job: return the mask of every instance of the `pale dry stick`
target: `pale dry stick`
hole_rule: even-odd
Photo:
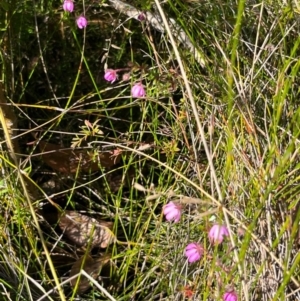
[[[184,82],[192,108],[197,125],[199,131],[201,136],[202,141],[209,163],[210,168],[213,172],[213,178],[216,185],[217,190],[220,203],[222,202],[222,195],[221,191],[216,174],[214,171],[215,169],[213,165],[212,158],[207,144],[205,138],[205,134],[199,118],[199,116],[192,92],[191,87],[184,68],[179,52],[174,39],[173,34],[168,24],[168,22],[160,4],[158,0],[155,0],[158,10],[161,16],[163,22],[165,26],[174,51],[176,56]]]
[[[68,284],[71,280],[75,279],[81,274],[90,280],[102,293],[112,301],[117,301],[114,297],[109,294],[107,290],[101,286],[100,285],[98,282],[82,269],[81,272],[78,273],[70,277],[64,281],[59,284],[62,286],[65,284]],[[45,293],[42,297],[41,297],[36,301],[41,301],[43,300],[56,290],[59,287],[54,287],[54,288]]]
[[[94,284],[110,301],[118,301],[110,294],[109,293],[109,292],[94,279],[87,273],[83,270],[82,271],[82,275],[83,275],[90,280],[90,282]]]
[[[51,293],[56,292],[56,291],[58,288],[58,286],[55,287],[43,294],[37,301],[41,301],[43,300],[51,294]],[[78,277],[78,274],[77,274],[73,276],[69,278],[68,278],[60,283],[61,288],[62,287],[66,284],[67,284],[72,280]]]
[[[41,293],[46,294],[47,294],[47,293],[43,287],[34,279],[23,271],[16,265],[15,264],[16,270],[17,268],[19,272],[23,274],[23,276],[31,282],[39,289]],[[53,299],[49,296],[50,297],[46,300],[50,301],[48,300],[54,301],[54,299]]]
[[[215,122],[214,118],[214,114],[212,111],[210,118],[208,122],[209,122],[208,128],[209,136],[209,150],[212,157],[214,157],[213,150],[213,140],[214,128]],[[215,182],[211,181],[211,189],[212,195],[214,198],[214,183]],[[213,178],[213,172],[214,171],[210,170],[211,178]]]
[[[266,216],[267,230],[268,228],[267,234],[267,238],[270,246],[272,246],[272,230],[270,229],[274,228],[274,225],[272,223],[271,210],[266,210]],[[268,199],[266,203],[267,208],[272,208],[271,202],[272,200],[272,196],[270,193]],[[278,235],[275,236],[278,237]],[[284,258],[286,258],[285,256]]]
[[[300,287],[298,288],[294,291],[286,295],[286,298],[288,298],[292,296],[298,294],[296,293],[300,293]]]
[[[168,23],[168,27],[171,31],[173,35],[177,37],[177,38],[190,52],[194,54],[197,61],[202,67],[205,67],[205,62],[202,54],[198,51],[182,28],[178,25],[174,19],[169,19],[170,23]],[[135,19],[139,21],[138,17],[142,12],[131,5],[123,2],[119,0],[108,0],[108,4],[119,12],[124,14],[131,18]],[[161,24],[161,20],[158,19],[158,17],[149,12],[145,12],[147,20],[152,27],[158,31],[164,33],[166,32],[165,27]]]

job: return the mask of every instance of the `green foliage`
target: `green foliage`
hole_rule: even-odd
[[[86,300],[185,300],[191,293],[195,300],[221,300],[227,286],[235,288],[241,300],[294,300],[299,299],[299,181],[299,123],[299,8],[297,2],[267,1],[194,1],[186,0],[164,1],[162,8],[168,19],[176,22],[193,44],[193,52],[172,32],[185,70],[180,69],[174,46],[169,42],[168,33],[157,32],[147,21],[140,22],[112,8],[112,1],[75,1],[75,13],[64,13],[60,1],[32,1],[0,2],[1,79],[4,84],[0,94],[2,125],[0,163],[2,177],[0,181],[0,286],[6,300],[77,300],[76,292],[67,279],[74,263],[85,256],[92,256],[94,260],[110,257],[109,264],[102,266],[99,275],[90,279],[92,285],[79,297]],[[59,227],[59,216],[66,210],[76,211],[83,215],[113,223],[112,231],[117,239],[108,248],[78,248],[69,241]],[[217,247],[210,245],[206,233],[214,222],[223,223],[230,228],[232,239]],[[162,214],[162,205],[171,200],[181,202],[184,208],[181,221],[176,224],[166,222]],[[206,251],[202,259],[193,265],[187,263],[183,250],[189,242],[201,242]],[[127,3],[141,10],[159,14],[154,1],[131,1]],[[141,81],[146,89],[146,98],[135,99],[130,96],[131,86]],[[105,68],[118,69],[119,79],[112,84],[103,79]],[[84,31],[76,27],[76,17],[84,13],[89,24]],[[201,128],[210,153],[205,152]],[[203,56],[203,65],[196,58],[196,51]],[[193,97],[188,96],[187,77]],[[128,72],[132,74],[129,80],[122,76]],[[60,283],[60,292],[53,288]],[[7,113],[13,112],[16,120]]]

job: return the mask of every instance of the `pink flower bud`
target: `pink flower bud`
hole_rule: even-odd
[[[144,14],[143,12],[138,15],[138,20],[142,22],[146,20],[146,17],[145,12]]]
[[[132,97],[138,98],[142,98],[146,95],[144,87],[142,83],[138,83],[134,85],[131,90]]]
[[[77,18],[76,22],[79,29],[82,29],[86,27],[88,22],[87,23],[87,19],[83,16],[81,16]]]
[[[107,69],[105,72],[104,79],[107,81],[112,83],[116,81],[117,77],[118,77],[117,74],[116,70],[111,69]]]
[[[65,0],[63,4],[63,10],[67,12],[73,12],[74,8],[74,4],[72,0]]]
[[[226,292],[223,296],[223,300],[226,301],[237,301],[238,299],[238,297],[235,291],[229,291],[231,292]]]
[[[180,204],[176,203],[175,203],[171,201],[167,204],[163,206],[163,214],[164,214],[167,221],[174,221],[175,223],[180,221],[181,215],[181,209],[182,209]]]
[[[209,239],[211,243],[215,244],[219,244],[223,242],[224,236],[229,236],[229,232],[226,226],[222,225],[214,224],[216,225],[213,225],[208,234]]]
[[[122,80],[125,81],[129,81],[130,79],[130,73],[128,72],[129,73],[124,73],[122,77]]]
[[[204,253],[204,249],[203,246],[197,243],[190,243],[185,249],[185,255],[187,258],[189,263],[192,263],[198,261],[202,257]]]

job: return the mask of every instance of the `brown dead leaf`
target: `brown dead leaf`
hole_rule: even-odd
[[[84,172],[93,172],[99,170],[99,164],[103,167],[109,168],[120,162],[121,158],[121,154],[117,156],[112,156],[111,152],[98,152],[97,158],[93,158],[93,154],[89,154],[86,150],[78,149],[63,149],[58,145],[50,143],[43,141],[39,141],[39,150],[40,148],[42,158],[46,164],[52,168],[55,171],[66,174],[72,174],[76,173],[78,169]]]
[[[93,278],[96,279],[98,276],[103,265],[104,265],[109,261],[110,257],[110,255],[105,255],[99,258],[95,259],[94,259],[89,255],[87,256],[83,256],[73,264],[73,265],[70,272],[70,277],[74,276],[80,273],[81,270],[83,270]],[[90,282],[89,279],[82,275],[81,274],[77,287],[77,293],[81,294],[85,292],[90,286]],[[79,276],[73,278],[70,282],[72,287],[75,288],[77,283],[78,279]]]
[[[97,247],[106,248],[109,244],[113,242],[114,236],[111,231],[113,224],[112,222],[100,221],[88,216],[79,213],[74,211],[70,211],[66,210],[63,214],[60,215],[59,226],[67,237],[74,243],[79,247],[86,247],[90,244],[91,248]]]

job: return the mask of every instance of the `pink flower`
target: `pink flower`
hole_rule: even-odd
[[[197,261],[203,256],[204,250],[203,246],[197,243],[189,243],[185,250],[185,255],[187,258],[189,263],[192,263]]]
[[[229,291],[231,292],[226,292],[223,296],[223,300],[226,301],[237,301],[238,299],[238,297],[235,291]]]
[[[72,0],[65,0],[63,4],[63,10],[67,12],[73,12],[74,8],[74,4]]]
[[[138,98],[142,98],[146,95],[144,87],[142,83],[138,83],[134,85],[131,90],[132,97]]]
[[[115,82],[118,76],[117,75],[117,71],[112,69],[107,69],[105,72],[104,79],[107,81],[112,83]]]
[[[226,226],[222,225],[214,224],[216,225],[213,225],[208,234],[209,239],[211,243],[218,244],[222,243],[224,236],[229,236],[229,232]]]
[[[87,19],[83,16],[81,16],[77,18],[76,22],[79,29],[82,29],[86,27],[88,22],[87,23]]]
[[[167,221],[174,221],[175,223],[180,221],[181,215],[181,209],[182,209],[180,204],[176,203],[175,203],[171,201],[167,204],[163,206],[163,214],[164,214]]]

